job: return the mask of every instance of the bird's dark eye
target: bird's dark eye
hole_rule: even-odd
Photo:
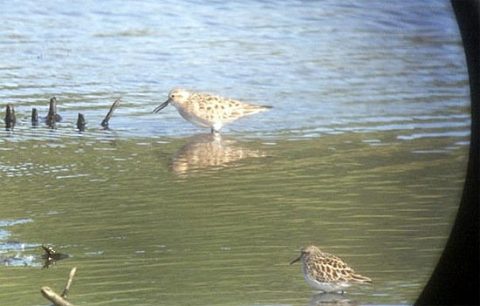
[[[172,93],[171,98],[174,98],[176,96],[173,94]]]

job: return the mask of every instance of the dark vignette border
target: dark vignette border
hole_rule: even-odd
[[[480,89],[479,82],[480,50],[479,32],[480,0],[451,0],[452,5],[461,34],[468,67],[471,103],[471,129],[469,159],[464,188],[459,208],[453,228],[442,255],[430,279],[415,304],[420,305],[480,305],[479,278],[480,271],[479,266],[479,216],[478,212],[480,187],[478,175],[479,171],[478,162],[479,156],[479,97]]]

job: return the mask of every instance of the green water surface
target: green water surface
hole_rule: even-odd
[[[306,139],[250,139],[240,136],[227,136],[216,140],[204,135],[172,138],[119,138],[115,137],[93,138],[84,135],[17,142],[4,138],[0,155],[2,220],[28,220],[4,228],[10,235],[1,243],[16,241],[31,245],[17,256],[33,256],[33,263],[26,266],[0,266],[0,305],[47,305],[39,291],[46,284],[61,293],[71,267],[79,268],[70,293],[70,301],[78,305],[306,305],[312,298],[312,292],[303,280],[300,265],[288,265],[303,245],[314,244],[326,251],[340,256],[358,272],[374,279],[371,286],[351,288],[344,296],[354,303],[412,303],[428,279],[444,245],[456,213],[464,177],[468,145],[457,137],[436,137],[400,140],[397,133],[350,133]],[[40,244],[49,244],[71,257],[43,270]]]

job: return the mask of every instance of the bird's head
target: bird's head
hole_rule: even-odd
[[[157,107],[154,111],[156,113],[163,109],[164,108],[169,104],[171,103],[175,106],[180,106],[184,104],[187,101],[191,94],[188,90],[183,89],[179,88],[175,88],[169,92],[168,99]]]
[[[302,248],[299,256],[290,262],[290,264],[292,264],[301,260],[314,254],[321,253],[321,251],[315,246],[312,245]]]

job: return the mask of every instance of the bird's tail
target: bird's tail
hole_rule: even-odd
[[[353,274],[352,276],[352,280],[359,283],[372,283],[372,280],[370,278],[363,276],[359,274]]]
[[[272,106],[266,105],[255,105],[252,109],[252,110],[254,113],[261,112],[274,108]]]
[[[244,108],[243,111],[243,115],[250,115],[266,111],[272,108],[272,106],[260,105],[250,105],[250,107]]]

